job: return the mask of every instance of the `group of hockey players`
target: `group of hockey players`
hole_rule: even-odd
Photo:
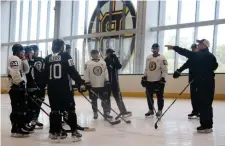
[[[80,93],[88,91],[91,101],[94,119],[98,119],[98,110],[97,99],[100,98],[103,111],[104,119],[110,119],[114,118],[110,115],[111,109],[111,102],[110,98],[111,92],[114,97],[120,112],[123,118],[131,116],[131,112],[127,110],[123,101],[119,86],[118,71],[122,66],[119,61],[118,57],[114,54],[114,50],[110,49],[106,49],[106,59],[100,58],[98,50],[91,50],[91,59],[85,63],[84,72],[84,78],[82,79],[75,67],[73,60],[70,55],[71,49],[71,45],[66,45],[66,50],[64,50],[64,41],[60,39],[55,39],[52,43],[52,53],[44,59],[38,56],[39,49],[37,45],[25,46],[16,43],[12,48],[13,54],[8,61],[8,70],[11,87],[9,93],[11,101],[12,111],[10,115],[12,126],[11,133],[13,137],[27,136],[34,131],[35,128],[42,128],[43,124],[38,121],[41,105],[44,101],[46,86],[51,111],[49,115],[50,128],[49,133],[49,138],[54,139],[64,138],[68,135],[62,127],[62,115],[63,121],[69,125],[72,138],[77,142],[83,136],[77,131],[83,129],[77,123],[77,116],[75,110],[74,92],[72,80],[76,82],[76,87]],[[189,78],[189,82],[191,82],[191,98],[193,109],[192,113],[188,117],[190,118],[194,116],[199,117],[201,126],[196,129],[200,132],[211,132],[213,123],[212,118],[212,104],[215,87],[214,72],[218,66],[215,57],[208,51],[209,43],[206,39],[198,40],[198,45],[194,44],[191,47],[193,52],[176,46],[166,46],[170,50],[172,49],[180,54],[190,59],[179,69],[175,71],[173,77],[178,78],[183,70],[190,69]],[[142,86],[146,88],[147,101],[149,110],[144,116],[150,116],[155,114],[158,118],[162,116],[162,112],[164,105],[164,90],[166,81],[167,69],[168,64],[166,58],[159,53],[160,46],[157,43],[152,45],[152,54],[147,57],[144,75],[141,80]],[[153,96],[154,92],[157,97],[158,111],[155,110]]]
[[[52,54],[48,55],[45,59],[38,57],[38,46],[34,45],[28,46],[23,46],[19,44],[15,44],[12,48],[13,56],[8,59],[8,72],[11,85],[9,93],[11,101],[12,111],[10,118],[12,125],[11,133],[13,137],[25,137],[34,132],[35,127],[43,127],[42,123],[38,122],[38,116],[40,112],[41,105],[44,101],[46,86],[51,111],[49,115],[50,128],[49,133],[49,138],[53,139],[64,138],[68,135],[62,127],[62,122],[67,123],[70,127],[71,134],[74,141],[80,140],[82,136],[78,131],[84,129],[77,124],[77,116],[75,110],[74,91],[72,83],[74,79],[78,91],[82,93],[88,90],[92,105],[94,115],[94,119],[98,119],[97,107],[97,100],[99,97],[102,101],[102,105],[105,119],[111,119],[114,117],[110,116],[111,106],[110,95],[112,91],[120,111],[120,114],[124,117],[129,117],[132,113],[126,110],[119,88],[118,77],[118,70],[122,67],[118,59],[111,48],[107,50],[107,56],[105,60],[99,58],[99,52],[96,50],[92,50],[91,53],[92,59],[86,62],[84,70],[84,78],[83,80],[75,68],[73,60],[70,55],[71,49],[70,45],[66,45],[66,49],[64,52],[64,41],[60,39],[55,39],[52,44]]]

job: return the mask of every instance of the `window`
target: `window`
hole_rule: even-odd
[[[19,34],[20,20],[20,0],[17,0],[16,9],[16,27],[15,25],[16,29],[15,36],[15,41],[19,41]]]
[[[225,38],[224,40],[225,28],[225,24],[221,24],[223,25],[219,25],[218,28],[217,40],[216,51],[215,55],[217,59],[217,61],[219,65],[218,69],[215,71],[221,73],[225,73],[225,40],[224,42]]]
[[[165,25],[168,25],[177,24],[177,20],[178,4],[178,0],[167,0],[166,3],[165,18]]]
[[[32,40],[36,40],[37,27],[37,23],[38,11],[38,0],[33,0],[32,3],[32,8],[31,23],[31,28],[30,32],[31,30],[30,39]]]
[[[46,53],[46,43],[40,43],[38,44],[39,50],[39,55],[43,57],[44,58],[45,58],[47,54]]]
[[[213,33],[214,27],[212,24],[211,26],[207,26],[199,27],[198,32],[198,33],[197,37],[198,35],[197,39],[207,39],[210,43],[209,51],[212,52],[213,38]]]
[[[181,22],[179,23],[187,23],[194,22],[195,20],[195,16],[196,4],[196,0],[185,0],[181,1]]]
[[[55,0],[51,0],[50,7],[50,15],[49,30],[49,36],[47,37],[52,38],[53,38],[54,34],[54,23],[55,13],[54,9],[55,5]]]
[[[194,28],[183,28],[185,29],[180,29],[180,32],[179,45],[180,46],[183,48],[189,49],[193,43],[194,42],[193,38],[194,40]],[[180,68],[187,60],[187,58],[178,54],[178,68]],[[183,70],[183,73],[187,73],[188,71],[189,70],[185,70],[184,72]]]
[[[28,17],[29,5],[29,1],[23,1],[23,10],[21,11],[23,11],[22,15],[23,13],[22,20],[22,31],[21,36],[22,34],[21,38],[21,41],[26,41],[27,40],[28,26]]]
[[[216,0],[201,0],[200,3],[199,17],[199,21],[203,21],[212,20],[214,19],[215,11],[215,4]]]
[[[219,18],[222,19],[224,19],[225,17],[225,0],[220,0],[219,14]]]
[[[8,46],[3,46],[5,47],[1,47],[1,75],[6,75],[7,73],[7,63],[8,59],[7,56],[8,50]]]
[[[40,28],[39,35],[39,39],[45,39],[46,37],[46,27],[47,23],[46,25],[47,21],[47,9],[48,1],[46,0],[42,0],[41,3],[41,7],[40,20],[37,21],[40,21]]]
[[[160,36],[165,36],[161,38],[164,38],[163,43],[164,44],[160,44],[161,48],[160,47],[160,52],[164,55],[167,60],[168,64],[168,71],[169,73],[173,73],[174,71],[174,64],[175,58],[174,53],[175,55],[174,51],[168,51],[166,47],[163,47],[168,44],[173,45],[175,45],[176,35],[176,30],[168,30],[160,32],[161,33]]]

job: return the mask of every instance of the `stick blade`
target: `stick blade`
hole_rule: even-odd
[[[154,128],[157,129],[158,129],[158,127],[157,123],[155,123]]]
[[[116,125],[122,122],[119,120],[115,121],[109,123],[112,125]]]

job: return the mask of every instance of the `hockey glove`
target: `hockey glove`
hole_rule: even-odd
[[[144,87],[148,86],[147,85],[147,77],[145,76],[143,76],[141,81],[141,85]]]
[[[180,72],[177,70],[176,70],[173,75],[174,80],[175,79],[180,77]]]
[[[86,85],[82,85],[78,87],[78,91],[81,93],[88,91],[87,90],[85,86]]]
[[[85,83],[86,90],[90,90],[92,87],[90,83],[91,82],[86,82],[88,83]]]

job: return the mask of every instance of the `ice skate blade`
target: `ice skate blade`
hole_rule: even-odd
[[[38,126],[37,128],[37,126],[34,128],[38,130],[43,129],[43,126]]]
[[[198,117],[196,116],[188,116],[188,119],[198,119]]]
[[[81,138],[74,136],[72,136],[73,141],[72,139],[73,142],[78,142],[82,140]]]
[[[128,114],[122,115],[123,118],[127,118],[132,116],[132,113]]]
[[[31,136],[28,134],[23,134],[17,133],[13,133],[12,132],[11,137],[20,138],[25,138]]]
[[[150,116],[145,116],[145,118],[153,118],[155,116],[153,115],[148,115]]]
[[[211,129],[206,129],[204,130],[197,130],[198,133],[203,133],[207,134],[208,133],[212,133],[214,131]]]
[[[91,132],[93,132],[97,130],[94,128],[84,128],[84,131]]]

